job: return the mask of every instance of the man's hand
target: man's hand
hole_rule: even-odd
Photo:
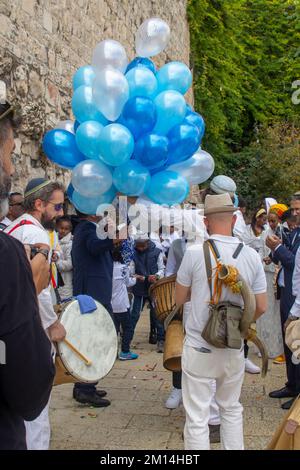
[[[66,336],[66,331],[63,325],[57,320],[56,322],[51,325],[48,329],[49,336],[51,341],[54,342],[60,342],[64,340]]]
[[[57,260],[58,262],[59,257],[58,253],[54,251],[52,254],[52,256],[51,261],[55,263]]]
[[[286,321],[283,326],[284,332],[285,332],[290,323],[294,321],[299,320],[299,318],[294,316],[290,315]]]
[[[145,281],[145,277],[141,275],[135,274],[134,277],[139,281],[144,282]]]
[[[157,275],[152,275],[148,276],[148,279],[149,283],[155,283],[157,279],[156,276]]]
[[[266,238],[266,243],[267,247],[271,249],[273,251],[282,243],[280,238],[275,235],[271,235]]]

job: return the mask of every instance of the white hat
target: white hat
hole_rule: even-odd
[[[232,197],[236,190],[237,188],[235,183],[234,180],[227,176],[223,175],[219,175],[215,177],[214,177],[210,183],[210,189],[216,193],[216,194],[220,194],[229,193]]]

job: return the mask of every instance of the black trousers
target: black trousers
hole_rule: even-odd
[[[178,372],[172,372],[172,381],[173,387],[177,389],[181,389],[182,387],[182,372],[180,371]]]

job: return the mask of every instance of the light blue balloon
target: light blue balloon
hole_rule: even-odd
[[[166,90],[173,90],[177,91],[182,94],[186,93],[190,87],[192,83],[192,76],[191,72],[187,66],[183,62],[174,61],[166,64],[158,71],[156,76],[158,84],[158,88],[159,92]]]
[[[147,168],[146,168],[139,163],[134,160],[131,160],[116,168],[113,174],[113,183],[119,192],[131,196],[139,196],[144,193],[148,186],[150,182],[150,174]]]
[[[159,93],[154,101],[157,111],[157,121],[153,131],[151,132],[158,134],[164,135],[168,133],[170,129],[176,125],[181,123],[185,117],[186,111],[186,103],[184,97],[179,92],[170,90]]]
[[[150,184],[145,192],[146,196],[147,196],[154,202],[158,204],[166,204],[170,206],[183,202],[187,196],[189,192],[189,185],[187,180],[176,172],[167,170],[156,173],[152,176]]]
[[[108,122],[102,114],[96,107],[93,100],[93,91],[92,87],[86,86],[79,86],[75,91],[72,98],[72,109],[77,121],[81,123],[86,121],[93,120],[100,122],[102,125],[106,125]]]
[[[152,98],[157,94],[157,80],[155,76],[152,71],[145,67],[135,67],[128,71],[125,76],[128,82],[129,88],[129,92],[130,98],[137,96]]]
[[[107,166],[103,163],[98,160],[85,160],[79,164],[73,169],[71,181],[74,189],[82,195],[88,197],[96,197],[104,193],[109,189],[112,184],[112,176],[111,172]]]
[[[72,80],[73,86],[73,90],[75,91],[78,87],[83,86],[87,86],[92,87],[95,76],[95,72],[92,66],[88,65],[87,65],[80,67],[75,73]]]
[[[84,196],[75,190],[72,195],[72,202],[76,209],[85,214],[92,215],[96,215],[99,205],[104,204],[110,204],[115,197],[116,191],[113,184],[110,189],[106,192],[99,196],[93,197],[88,197]]]
[[[76,142],[79,149],[86,157],[93,159],[100,157],[100,142],[102,130],[104,129],[103,125],[96,121],[86,121],[80,125],[77,130],[76,135]]]
[[[130,159],[134,149],[134,139],[130,131],[124,126],[120,124],[113,123],[103,128],[101,135],[100,142],[100,159],[108,165],[115,166],[119,166],[123,164]]]

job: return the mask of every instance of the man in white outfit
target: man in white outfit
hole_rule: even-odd
[[[221,444],[223,449],[244,449],[243,434],[242,406],[239,401],[245,371],[242,340],[240,349],[223,348],[219,349],[206,342],[202,337],[201,333],[208,320],[209,312],[210,290],[206,272],[203,245],[194,245],[187,249],[177,275],[176,292],[176,304],[181,305],[191,298],[191,310],[185,319],[185,329],[186,333],[183,350],[182,361],[182,384],[183,402],[186,413],[186,420],[184,433],[185,449],[190,450],[210,449],[208,424],[210,415],[210,406],[213,395],[211,381],[216,379],[216,393],[215,398],[220,410],[221,422]],[[255,294],[256,306],[255,318],[259,317],[266,309],[266,281],[264,271],[258,255],[251,247],[243,246],[237,258],[232,257],[241,241],[232,236],[232,229],[235,223],[234,208],[231,198],[228,194],[206,196],[204,212],[205,218],[205,224],[210,237],[214,242],[220,254],[220,262],[235,266]],[[242,305],[241,296],[230,292],[227,288],[223,288],[220,299]],[[212,268],[214,273],[215,263],[212,259]]]
[[[64,192],[61,184],[56,182],[52,183],[42,178],[37,178],[29,182],[25,190],[24,207],[27,212],[11,223],[11,225],[4,231],[26,245],[42,244],[49,250],[50,246],[49,235],[47,231],[53,229],[56,218],[63,215]],[[50,426],[48,412],[49,402],[40,415],[33,421],[29,422],[25,421],[27,448],[30,450],[46,450],[49,448],[50,434]],[[65,330],[58,320],[53,308],[50,290],[49,286],[38,295],[39,309],[42,325],[52,342],[62,341],[65,336]],[[48,261],[51,262],[51,252],[49,251]]]

